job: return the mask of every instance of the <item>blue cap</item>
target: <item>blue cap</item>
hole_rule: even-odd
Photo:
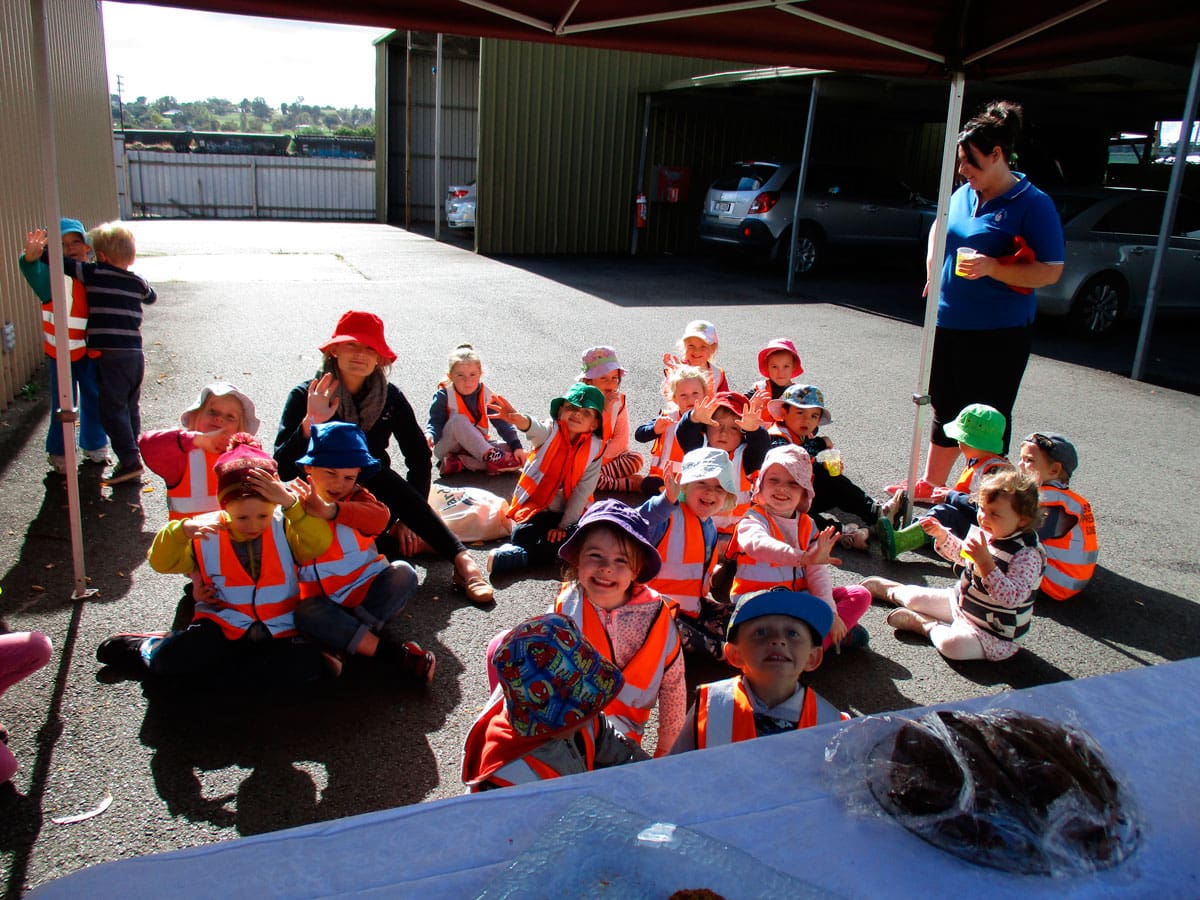
[[[87,240],[87,232],[81,221],[71,218],[64,217],[60,219],[60,231],[63,236],[69,233],[78,233],[84,237],[85,241]]]
[[[298,464],[334,469],[360,468],[359,478],[369,478],[381,467],[381,463],[369,453],[363,431],[358,425],[342,422],[327,422],[312,425],[307,453],[297,460]]]
[[[784,615],[804,622],[813,628],[822,642],[832,628],[833,612],[824,601],[808,592],[790,590],[780,586],[773,589],[743,596],[738,602],[730,619],[726,638],[731,640],[736,627],[745,622],[769,615]]]

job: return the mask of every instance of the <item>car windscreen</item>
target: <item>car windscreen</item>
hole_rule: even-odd
[[[715,180],[712,185],[712,189],[726,191],[751,191],[760,189],[778,170],[778,165],[755,163],[753,164],[739,164],[734,166]]]

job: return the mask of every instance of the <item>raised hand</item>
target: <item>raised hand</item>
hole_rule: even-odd
[[[338,382],[331,373],[325,373],[318,379],[314,379],[309,385],[307,397],[307,409],[306,422],[308,426],[325,423],[331,419],[337,411],[339,400],[337,396]]]

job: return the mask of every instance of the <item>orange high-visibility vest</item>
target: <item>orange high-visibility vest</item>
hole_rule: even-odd
[[[479,417],[472,414],[464,399],[449,381],[443,381],[439,386],[445,389],[447,398],[447,409],[448,419],[457,415],[462,416],[469,420],[486,438],[489,433],[490,423],[486,408],[492,399],[492,392],[481,383],[479,401]]]
[[[1001,469],[1011,467],[1011,463],[1003,456],[994,455],[978,459],[972,459],[961,474],[953,489],[960,492],[970,494],[976,491],[983,477]]]
[[[373,538],[367,537],[351,527],[334,523],[332,540],[328,549],[318,559],[298,567],[299,591],[301,599],[322,595],[341,606],[351,608],[361,604],[374,578],[389,567],[387,559],[378,552]]]
[[[710,362],[709,369],[705,374],[710,377],[712,390],[712,394],[723,392],[728,392],[729,388],[724,369]]]
[[[677,429],[680,418],[679,412],[673,413],[674,421],[663,433],[656,435],[651,447],[650,454],[649,475],[663,478],[667,467],[673,464],[674,471],[678,473],[684,453],[677,440]]]
[[[681,651],[681,640],[668,606],[659,597],[656,617],[643,644],[622,669],[625,681],[618,695],[602,710],[615,728],[640,745],[646,722],[657,700],[664,673]],[[594,606],[587,600],[577,583],[565,583],[556,600],[555,611],[573,619],[590,642],[611,661],[617,662],[611,640]]]
[[[737,567],[731,590],[731,597],[735,598],[741,595],[769,589],[781,585],[793,590],[805,590],[807,585],[804,567],[777,564],[756,560],[739,547],[736,536],[728,549],[728,555],[737,560]],[[772,516],[756,505],[746,515],[764,524],[773,538],[782,542],[789,541]],[[815,528],[813,521],[807,514],[800,514],[797,523],[797,550],[806,550],[811,542]]]
[[[1076,518],[1076,523],[1067,533],[1059,537],[1044,538],[1041,542],[1046,552],[1046,566],[1041,584],[1042,593],[1059,602],[1079,594],[1093,577],[1098,559],[1098,543],[1093,512],[1087,500],[1067,488],[1045,485],[1039,488],[1041,506],[1058,507]]]
[[[180,520],[219,510],[220,506],[217,496],[218,490],[218,480],[215,470],[215,464],[220,455],[195,448],[188,452],[183,476],[177,484],[167,488],[168,519]]]
[[[89,310],[85,285],[72,279],[68,279],[70,283],[68,317],[68,347],[71,361],[78,361],[86,354],[86,333]],[[42,303],[43,351],[50,359],[57,359],[55,326],[52,299]]]
[[[748,475],[744,472],[743,459],[746,446],[744,442],[736,448],[730,455],[733,466],[738,479],[738,490],[734,507],[728,513],[714,514],[711,518],[720,533],[727,534],[732,534],[736,528],[736,524],[747,512],[750,508],[754,485],[754,481],[758,474],[757,472]]]
[[[560,428],[556,421],[550,428],[546,441],[531,452],[518,478],[507,516],[519,524],[546,507],[535,506],[530,502],[541,483],[544,473],[541,468],[544,452],[554,440]],[[589,463],[602,455],[603,443],[600,437],[594,434],[586,441],[581,441],[574,449],[570,468],[580,476]],[[565,485],[561,485],[566,496],[571,496]]]
[[[739,676],[700,686],[697,694],[695,720],[697,750],[757,738],[757,734],[752,703]],[[799,729],[850,719],[810,688],[804,688],[805,693],[800,718],[794,728]]]
[[[702,524],[698,517],[684,506],[679,504],[672,512],[665,532],[657,547],[662,561],[660,572],[648,585],[675,602],[679,610],[695,619],[700,613],[700,598],[707,594],[710,551],[705,545]]]
[[[195,555],[202,582],[215,588],[218,601],[214,604],[196,602],[196,619],[210,619],[218,624],[227,638],[237,641],[256,621],[265,625],[273,638],[291,637],[297,634],[292,616],[300,595],[296,567],[286,536],[282,511],[276,509],[270,526],[261,537],[260,570],[257,581],[253,580],[235,554],[229,531],[224,529],[194,540]]]

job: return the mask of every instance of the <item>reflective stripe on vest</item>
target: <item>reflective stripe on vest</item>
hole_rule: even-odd
[[[703,685],[699,688],[696,703],[696,747],[701,749],[757,738],[753,706],[740,677],[735,677],[718,682]],[[805,688],[805,695],[796,729],[843,721],[848,718],[809,688]]]
[[[711,519],[721,533],[732,534],[736,527],[737,522],[746,514],[750,507],[754,484],[753,479],[744,472],[743,461],[745,446],[744,442],[736,448],[730,456],[736,474],[739,480],[739,486],[735,506],[729,512],[712,515]]]
[[[509,517],[517,521],[514,512],[523,509],[536,491],[544,474],[540,466],[544,459],[543,452],[555,438],[559,428],[557,422],[551,426],[546,442],[532,450],[519,476],[510,505]],[[593,434],[589,441],[574,451],[576,458],[580,452],[586,452],[588,463],[599,457],[603,449],[603,443],[599,437]],[[572,460],[571,465],[575,465],[577,460]],[[542,511],[535,508],[534,513]]]
[[[298,579],[290,547],[287,543],[282,512],[276,509],[270,526],[261,537],[260,569],[257,583],[251,579],[234,551],[229,531],[223,530],[198,538],[194,542],[197,564],[203,583],[214,587],[219,603],[196,603],[196,617],[215,621],[228,639],[237,640],[256,622],[261,622],[275,639],[295,635],[293,615],[298,599]]]
[[[961,574],[957,588],[960,609],[967,619],[1002,640],[1017,641],[1027,633],[1031,623],[1034,601],[1033,592],[1016,608],[1002,606],[992,601],[984,581],[977,573],[973,563],[968,561]],[[1034,532],[1025,532],[1013,537],[989,541],[988,546],[996,567],[1005,574],[1012,559],[1021,549],[1034,548],[1041,556],[1044,564],[1046,554]]]
[[[1065,600],[1079,593],[1093,577],[1099,554],[1094,516],[1090,505],[1084,498],[1068,489],[1045,485],[1040,488],[1040,502],[1043,507],[1057,507],[1077,520],[1075,524],[1064,536],[1042,539],[1047,558],[1041,589],[1046,595],[1055,600]]]
[[[615,728],[640,745],[646,721],[657,699],[665,671],[680,653],[681,643],[675,623],[666,604],[659,598],[656,617],[642,645],[622,669],[625,680],[621,692],[602,710]],[[582,589],[576,584],[565,584],[554,604],[556,611],[573,619],[588,640],[611,661],[616,662],[612,642],[594,606],[584,598]]]
[[[361,604],[373,579],[389,566],[387,559],[378,552],[374,540],[343,524],[334,524],[333,538],[328,549],[319,558],[298,568],[299,594],[302,599],[322,595],[341,606],[352,608]]]
[[[651,447],[649,475],[663,477],[665,471],[664,467],[671,463],[676,464],[676,470],[684,454],[682,449],[677,440],[677,431],[679,419],[679,415],[676,411],[674,422],[662,433],[656,436]]]
[[[89,312],[85,285],[67,277],[69,302],[68,315],[68,344],[71,361],[77,361],[83,357],[86,351],[86,332]],[[42,303],[42,316],[43,350],[46,355],[56,359],[57,340],[53,310],[53,300]]]
[[[738,546],[731,545],[730,556],[737,558],[737,567],[731,589],[731,598],[772,588],[781,585],[792,590],[806,590],[806,581],[804,567],[772,563],[754,559]],[[784,543],[791,543],[776,521],[760,507],[754,505],[746,515],[764,524],[773,538]],[[796,548],[802,551],[807,550],[814,532],[814,521],[805,513],[797,519],[797,537]]]
[[[187,455],[183,477],[178,484],[167,488],[167,500],[168,516],[170,520],[179,520],[219,510],[220,506],[217,496],[218,481],[214,466],[219,456],[194,447]]]
[[[693,617],[699,616],[701,598],[706,594],[709,556],[704,539],[702,524],[697,516],[681,504],[671,512],[666,531],[657,546],[662,562],[659,574],[648,585],[675,601],[683,612]]]
[[[1006,458],[999,456],[991,456],[979,461],[973,461],[964,469],[952,490],[970,494],[977,490],[979,481],[985,476],[1002,469],[1011,467],[1011,463]]]
[[[456,415],[464,417],[474,425],[486,439],[489,433],[490,424],[487,409],[492,397],[491,391],[481,384],[480,389],[479,404],[480,414],[478,419],[471,412],[462,395],[458,393],[451,382],[442,382],[441,386],[446,390],[448,420]]]

